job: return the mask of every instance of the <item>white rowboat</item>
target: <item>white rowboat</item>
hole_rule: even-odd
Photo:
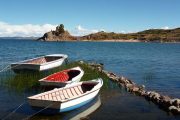
[[[93,80],[75,83],[74,83],[66,87],[56,89],[42,93],[29,97],[28,98],[29,104],[34,107],[39,108],[46,108],[48,105],[48,109],[53,109],[58,111],[59,112],[64,112],[68,111],[73,110],[82,106],[90,102],[99,92],[103,84],[103,80],[101,78]]]
[[[29,71],[42,71],[54,68],[60,66],[61,66],[65,59],[67,59],[68,56],[64,54],[50,54],[52,55],[48,55],[35,58],[22,61],[16,63],[12,63],[11,65],[11,69],[15,72],[24,71],[28,70]]]
[[[48,76],[40,80],[39,81],[41,85],[52,86],[56,86],[63,87],[67,85],[71,84],[75,82],[79,82],[84,74],[84,71],[79,67],[75,67],[70,69],[69,69],[58,72]]]

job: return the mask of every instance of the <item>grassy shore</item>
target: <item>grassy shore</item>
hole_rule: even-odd
[[[80,66],[84,71],[85,73],[81,80],[81,81],[85,81],[94,79],[99,78],[103,78],[105,85],[108,81],[108,77],[103,73],[102,73],[95,69],[90,68],[87,64],[81,64],[78,62],[70,62],[72,63],[65,64],[60,67],[47,71],[39,73],[40,72],[34,73],[25,73],[15,74],[11,71],[6,72],[0,75],[0,86],[5,87],[11,90],[16,90],[14,91],[22,93],[26,91],[31,92],[35,91],[37,92],[41,92],[45,90],[45,88],[39,84],[38,80],[43,78],[49,75],[62,70],[67,69],[74,67]],[[103,87],[107,87],[106,85]]]

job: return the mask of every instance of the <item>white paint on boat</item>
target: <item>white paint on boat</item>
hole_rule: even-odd
[[[28,70],[41,71],[51,69],[59,66],[63,64],[61,63],[63,63],[65,59],[67,59],[68,56],[64,54],[50,54],[52,55],[48,55],[35,58],[22,61],[16,63],[12,63],[11,65],[11,69],[16,72],[17,71],[24,70]],[[44,58],[50,58],[53,60],[47,60]]]
[[[100,78],[95,80],[90,81],[86,81],[82,82],[74,83],[66,87],[60,88],[59,88],[46,92],[36,95],[29,97],[28,98],[29,103],[31,106],[43,108],[49,106],[47,105],[53,104],[48,108],[53,109],[58,109],[60,113],[61,112],[64,112],[72,110],[80,107],[86,104],[92,100],[99,92],[103,84],[103,80]],[[72,88],[73,89],[75,93],[72,92]],[[78,89],[79,93],[77,91]],[[84,86],[84,90],[83,88]]]

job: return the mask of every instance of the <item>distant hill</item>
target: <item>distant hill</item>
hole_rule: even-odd
[[[165,29],[152,29],[139,32],[135,33],[130,33],[126,34],[110,32],[105,32],[103,31],[87,35],[83,36],[73,36],[69,34],[69,32],[64,30],[64,25],[62,24],[59,26],[57,26],[55,31],[51,31],[44,34],[45,35],[37,40],[48,41],[71,41],[78,40],[82,41],[86,40],[91,41],[96,41],[107,40],[111,41],[116,40],[122,40],[126,41],[130,40],[133,41],[138,40],[144,42],[180,42],[180,28],[164,30]]]
[[[162,30],[164,29],[152,29],[139,32],[135,33],[124,34],[111,32],[109,33],[101,31],[103,32],[100,32],[96,33],[84,36],[83,36],[79,39],[96,40],[122,40],[120,39],[125,40],[139,40],[143,42],[180,42],[180,28],[175,28],[177,29]]]

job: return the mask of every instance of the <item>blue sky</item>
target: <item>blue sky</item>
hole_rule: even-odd
[[[35,28],[42,29],[36,32],[40,32],[35,35],[36,36],[40,35],[44,32],[54,28],[58,24],[63,23],[68,30],[73,34],[81,35],[102,30],[108,31],[121,32],[134,32],[152,28],[171,28],[180,27],[180,0],[0,0],[0,36],[7,35],[11,36],[10,33],[14,34],[16,36],[21,35],[21,29],[26,28],[29,24],[29,31],[31,31],[31,34],[27,32],[27,36],[29,35],[33,34],[32,30],[36,24]],[[13,33],[18,31],[15,29],[19,29],[18,34]],[[12,31],[8,31],[9,29],[13,29]]]

